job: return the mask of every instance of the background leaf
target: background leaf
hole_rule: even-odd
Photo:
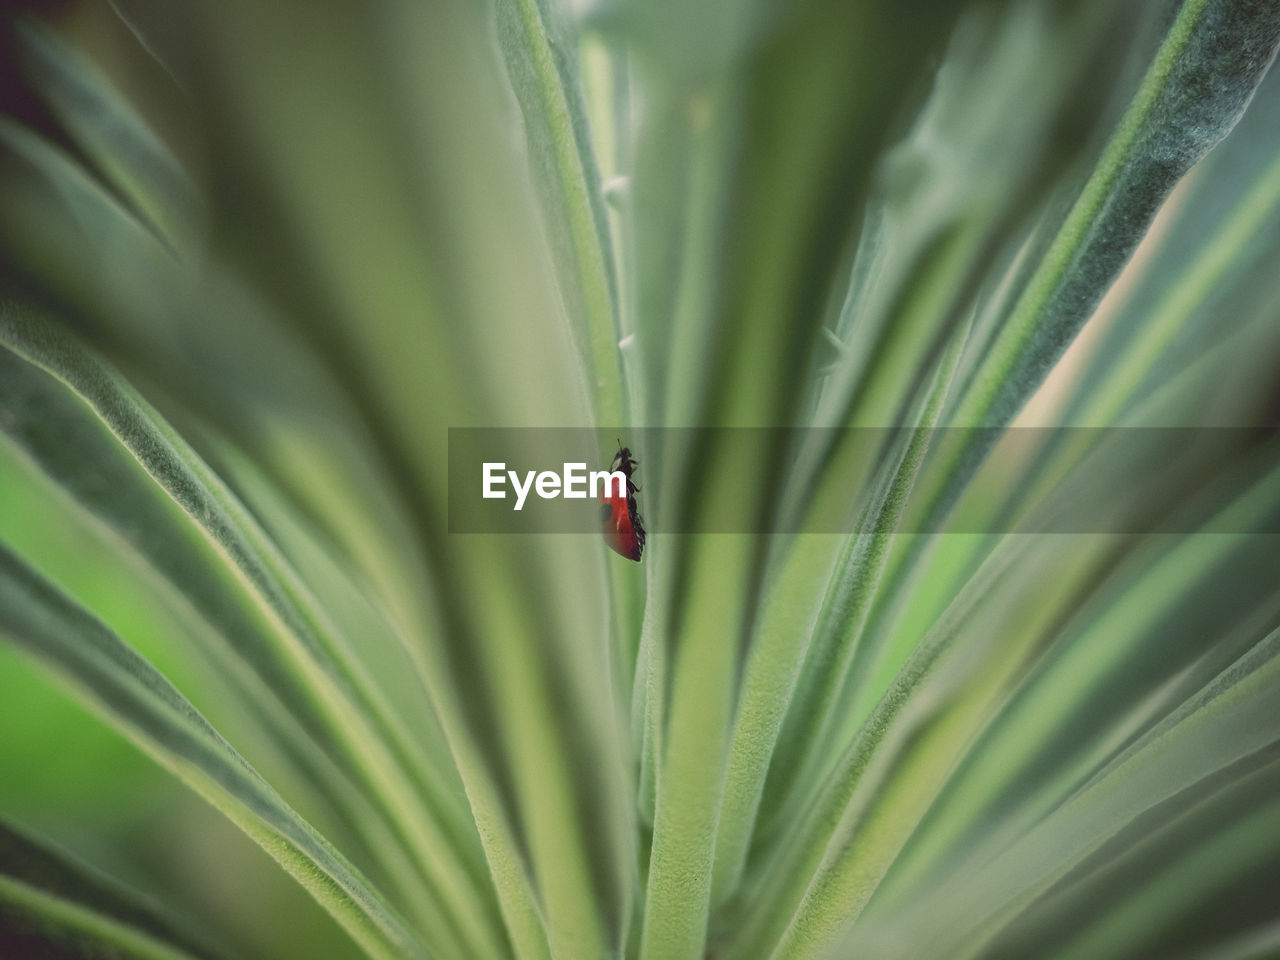
[[[835,2],[460,0],[280,3],[73,0],[3,16],[0,98],[0,425],[0,663],[0,810],[50,839],[6,829],[0,900],[24,947],[68,954],[554,958],[1105,957],[1262,955],[1274,945],[1276,632],[1280,619],[1273,258],[1279,195],[1273,73],[1280,9],[1256,0]],[[541,467],[566,433],[591,465],[631,448],[649,537],[639,565],[611,554],[599,535],[512,526],[466,535],[452,526],[451,428],[501,428],[512,467]]]

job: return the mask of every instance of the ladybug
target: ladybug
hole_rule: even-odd
[[[603,534],[606,542],[615,552],[634,561],[640,561],[646,537],[641,516],[637,510],[635,494],[638,490],[632,479],[636,464],[628,448],[620,446],[610,468],[610,472],[621,472],[626,476],[625,496],[618,495],[615,491],[616,485],[606,483],[602,497],[600,510]]]

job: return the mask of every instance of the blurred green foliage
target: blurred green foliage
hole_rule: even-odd
[[[1270,68],[1280,39],[1280,6],[1270,0],[913,0],[909,2],[314,0],[303,2],[83,0],[4,7],[0,108],[0,639],[0,954],[24,957],[303,957],[738,960],[843,957],[1264,958],[1280,949],[1274,880],[1280,867],[1280,439],[1280,333],[1271,265],[1280,251],[1280,101]],[[577,427],[633,445],[652,535],[641,565],[613,556],[599,536],[449,533],[448,427]],[[838,429],[697,433],[646,449],[644,427],[892,428],[870,457]],[[1210,460],[1133,427],[1248,428]],[[996,427],[1104,427],[1039,432],[1016,470],[991,471]],[[727,489],[759,535],[717,534],[711,502]],[[1117,532],[1047,533],[1102,498]],[[787,533],[836,510],[848,534]],[[513,436],[512,462],[538,463],[537,431]]]

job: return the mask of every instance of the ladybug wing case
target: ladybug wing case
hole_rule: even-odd
[[[635,496],[636,488],[631,478],[636,464],[627,448],[619,448],[610,471],[621,471],[626,477],[625,496],[611,495],[608,487],[601,499],[601,517],[604,537],[609,547],[619,554],[634,561],[640,561],[645,541],[645,533],[642,521],[636,506]]]
[[[641,559],[645,538],[645,534],[640,516],[636,510],[634,498],[629,495],[627,498],[617,497],[609,498],[602,502],[603,531],[606,542],[614,551],[627,558],[637,562]]]

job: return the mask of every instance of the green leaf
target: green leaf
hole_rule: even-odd
[[[399,842],[406,845],[427,884],[428,910],[470,926],[464,934],[496,951],[477,849],[471,846],[470,827],[450,796],[452,785],[429,768],[417,777],[409,736],[388,711],[362,665],[331,628],[326,615],[275,547],[225,486],[172,429],[108,367],[36,313],[11,302],[5,307],[0,337],[73,387],[102,422],[96,425],[13,366],[5,381],[12,423],[42,466],[94,508],[98,516],[126,534],[154,567],[163,571],[216,625],[233,649],[278,694],[330,754],[371,788]],[[111,453],[93,427],[106,427],[148,474],[153,490],[121,467],[104,489],[100,473]],[[69,448],[49,441],[45,424],[57,420],[80,435],[78,446],[94,450],[95,470],[85,472],[82,458],[65,456]],[[251,589],[247,597],[227,596],[227,587],[209,574],[220,562],[229,564]],[[178,544],[199,532],[215,550],[195,558]],[[163,501],[166,496],[182,510],[176,516]]]
[[[187,2],[112,0],[18,28],[20,81],[0,102],[0,328],[0,466],[15,500],[0,509],[0,632],[60,678],[100,713],[264,846],[375,957],[647,960],[932,956],[1258,955],[1275,945],[1268,881],[1276,866],[1276,444],[1268,425],[1275,414],[1276,97],[1266,74],[1280,35],[1277,5],[1253,0],[947,0],[939,3],[614,0]],[[594,427],[638,454],[649,539],[642,565],[612,556],[598,535],[460,534],[450,529],[449,427]],[[184,846],[132,859],[139,808],[72,826],[55,796],[38,815],[85,850],[127,851],[121,869],[253,952],[290,953],[240,925],[264,911],[242,879],[190,868]],[[0,895],[88,950],[152,953],[175,940],[98,902],[7,875]],[[547,450],[537,429],[518,432],[506,460],[541,467]],[[1002,436],[967,429],[1010,423],[1103,429]],[[871,449],[849,427],[903,427]],[[839,536],[809,531],[816,516],[848,517]],[[1186,443],[1128,427],[1191,426]],[[1112,532],[1047,534],[1100,517]],[[0,785],[17,769],[0,739]],[[758,533],[719,533],[725,513]],[[86,792],[110,774],[85,768]]]
[[[502,0],[495,5],[499,39],[512,85],[519,104],[535,182],[540,190],[548,243],[554,253],[560,274],[559,285],[592,376],[592,395],[596,401],[596,421],[603,425],[626,424],[626,398],[617,343],[622,340],[617,277],[600,176],[580,87],[576,38],[564,22],[570,13],[553,0]]]
[[[0,874],[0,922],[5,927],[5,947],[21,949],[31,956],[37,955],[49,958],[128,958],[132,960],[192,960],[199,957],[108,916]]]
[[[863,518],[869,531],[848,536],[833,559],[832,545],[792,550],[788,567],[771,588],[781,600],[768,606],[745,670],[730,752],[723,825],[716,840],[716,879],[721,899],[738,886],[746,863],[748,845],[754,833],[767,773],[793,783],[796,796],[808,792],[818,780],[813,769],[835,723],[838,694],[851,669],[868,608],[884,567],[888,547],[902,517],[950,385],[964,337],[957,337],[944,357],[914,429],[910,431]],[[788,742],[778,743],[802,667],[809,675],[789,717],[796,731]],[[825,595],[805,595],[805,584]],[[796,643],[796,636],[808,638],[809,643]],[[799,613],[792,608],[799,597]]]
[[[998,930],[1013,912],[1011,904],[1026,904],[1146,810],[1157,809],[1163,818],[1176,815],[1201,797],[1190,787],[1236,762],[1276,743],[1275,708],[1276,634],[1272,634],[1111,764],[1090,783],[971,880],[976,885],[999,873],[997,885],[983,888],[982,906],[975,909],[970,896],[949,895],[947,916],[955,921],[967,907],[970,911],[946,933],[951,942],[961,942],[967,933],[979,937],[970,946],[975,951],[983,938]],[[1274,833],[1258,851],[1266,856],[1276,854]],[[1235,868],[1246,873],[1249,861],[1235,858]],[[1235,776],[1247,776],[1253,763],[1235,771]],[[1268,834],[1254,832],[1255,842]]]
[[[36,90],[45,97],[82,150],[90,157],[121,196],[171,245],[190,249],[201,231],[202,205],[193,182],[163,142],[109,83],[52,31],[28,21],[20,25],[21,55]]]
[[[1234,127],[1274,59],[1280,39],[1280,14],[1266,5],[1241,4],[1230,0],[1191,0],[1183,4],[1142,84],[1094,170],[981,365],[954,416],[958,424],[1007,423],[1086,321],[1148,228],[1157,210],[1181,177]]]
[[[92,956],[119,950],[130,956],[215,958],[226,955],[223,950],[198,945],[193,937],[179,933],[177,922],[136,893],[44,841],[0,819],[0,915],[4,915],[7,947],[13,948],[21,930],[36,943],[51,945],[62,942],[70,954]]]
[[[180,694],[135,651],[27,567],[6,548],[0,547],[0,634],[63,676],[86,702],[120,727],[121,731],[235,823],[299,881],[334,916],[371,957],[394,958],[427,956],[416,937],[380,894],[373,890],[352,866],[288,806]]]

